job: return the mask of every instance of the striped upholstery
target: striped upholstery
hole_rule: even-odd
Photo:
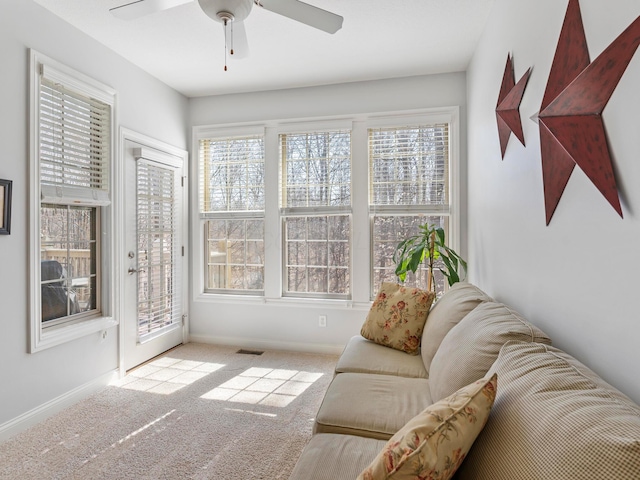
[[[354,479],[363,471],[382,449],[387,441],[368,438],[335,434],[317,434],[312,437],[295,466],[289,480],[327,480]]]
[[[380,345],[364,338],[359,334],[350,339],[338,361],[334,373],[370,373],[417,378],[427,378],[427,373],[421,357],[408,354],[404,352]]]
[[[565,353],[548,345],[519,342],[510,342],[504,346],[489,373],[498,373],[499,385],[496,400],[488,422],[463,463],[455,478],[461,480],[539,480],[560,479],[564,480],[607,479],[623,480],[640,479],[640,407],[605,382],[586,367]]]
[[[452,328],[443,340],[432,361],[429,378],[432,401],[436,402],[472,382],[485,375],[497,357],[502,346],[509,340],[516,340],[551,343],[549,338],[540,330],[526,321],[518,314],[503,304],[491,301],[481,303]]]
[[[412,418],[421,412],[432,403],[429,391],[429,382],[425,379],[399,377],[388,375],[342,373],[335,376],[327,390],[316,417],[313,433],[330,433],[349,434],[380,439],[388,439],[407,423]]]
[[[421,353],[424,366],[428,374],[432,360],[446,334],[465,316],[482,302],[493,300],[475,285],[465,282],[455,284],[434,304],[429,313],[424,329],[421,342]]]

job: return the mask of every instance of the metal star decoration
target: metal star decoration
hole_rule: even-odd
[[[496,109],[496,113],[498,128],[502,157],[504,159],[506,148],[512,131],[524,146],[525,142],[519,109],[522,98],[531,72],[530,68],[516,84],[513,63],[511,55],[508,55]]]
[[[590,60],[578,0],[570,0],[566,14],[538,118],[539,120],[546,217],[548,226],[575,166],[579,166],[621,217],[623,216],[603,121],[601,115],[640,43],[640,16],[592,62]]]

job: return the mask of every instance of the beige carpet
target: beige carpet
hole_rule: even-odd
[[[310,437],[314,418],[333,373],[337,356],[268,351],[259,356],[234,353],[239,349],[198,344],[186,344],[132,372],[124,379],[0,445],[0,478],[14,480],[83,479],[222,479],[287,479],[302,449]]]

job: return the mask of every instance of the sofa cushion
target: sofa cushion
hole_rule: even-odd
[[[350,338],[335,367],[335,373],[371,373],[393,375],[416,378],[426,378],[427,374],[421,356],[413,356],[401,351],[385,347],[370,341],[359,335]]]
[[[356,436],[335,434],[318,434],[313,436],[302,452],[288,480],[318,480],[355,479],[360,472],[373,460],[386,443],[384,440],[380,440]]]
[[[432,398],[434,402],[447,396],[478,378],[483,378],[497,357],[502,346],[509,340],[517,340],[550,343],[550,339],[540,330],[526,321],[516,312],[501,303],[491,301],[481,303],[452,328],[443,340],[433,358],[429,375]]]
[[[434,297],[435,293],[408,287],[384,281],[361,329],[362,336],[376,343],[415,355],[419,353],[420,340],[426,319]]]
[[[498,372],[500,386],[489,421],[469,453],[456,478],[466,480],[629,479],[640,479],[640,407],[569,355],[551,346],[533,343],[509,342],[502,349],[490,372]]]
[[[481,303],[493,299],[477,287],[467,282],[461,282],[453,285],[447,291],[433,306],[430,311],[423,332],[421,343],[421,352],[423,363],[428,374],[433,357],[445,336],[460,320]]]
[[[489,379],[482,379],[461,389],[445,399],[429,407],[411,420],[391,438],[370,465],[358,476],[356,480],[369,480],[406,479],[429,478],[446,480],[450,479],[462,462],[477,436],[487,421],[496,393],[496,374]]]
[[[428,380],[423,379],[399,377],[388,375],[349,373],[342,373],[335,376],[328,388],[316,417],[313,433],[329,433],[348,434],[387,440],[412,418],[425,409],[431,402]]]

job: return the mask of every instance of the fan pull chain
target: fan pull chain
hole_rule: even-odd
[[[224,36],[225,40],[224,49],[224,55],[225,59],[224,66],[224,71],[227,71],[227,29],[228,23],[226,19],[225,18],[223,27],[224,29]]]
[[[230,55],[234,55],[233,40],[234,37],[233,32],[233,27],[234,23],[232,20],[230,28]]]

